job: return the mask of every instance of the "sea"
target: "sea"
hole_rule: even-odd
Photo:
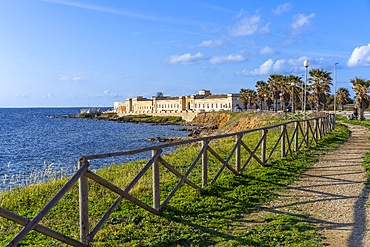
[[[0,191],[9,190],[21,186],[60,178],[71,175],[76,170],[79,157],[85,155],[115,152],[135,149],[159,144],[148,141],[147,138],[164,137],[186,137],[189,133],[183,130],[183,126],[175,125],[155,125],[143,123],[139,124],[102,120],[91,120],[79,118],[59,118],[63,116],[77,115],[82,108],[0,108]],[[91,169],[97,169],[114,164],[119,164],[130,161],[150,157],[150,153],[144,153],[139,155],[125,157],[104,159],[91,162]]]

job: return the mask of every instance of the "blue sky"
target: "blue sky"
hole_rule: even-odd
[[[266,80],[271,73],[304,75],[303,60],[308,59],[311,63],[310,68],[318,68],[333,72],[335,62],[337,66],[337,87],[351,88],[349,81],[357,76],[370,80],[370,33],[367,26],[370,21],[370,0],[338,1],[313,1],[187,0],[88,0],[2,0],[0,11],[0,107],[77,106],[113,106],[113,101],[123,101],[129,97],[143,96],[150,97],[159,92],[172,96],[193,94],[202,89],[209,89],[213,93],[237,93],[242,88],[255,89],[255,81]]]

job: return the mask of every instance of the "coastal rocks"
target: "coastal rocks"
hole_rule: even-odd
[[[172,142],[184,140],[182,138],[170,137],[151,137],[153,138],[149,138],[145,139],[151,142]]]

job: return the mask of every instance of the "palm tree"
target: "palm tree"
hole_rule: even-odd
[[[264,99],[266,104],[267,102],[267,98],[269,94],[270,91],[269,86],[266,82],[262,81],[257,81],[255,87],[256,85],[257,90],[257,94],[260,101],[260,108],[262,111],[262,106]]]
[[[370,91],[370,80],[365,81],[364,79],[357,77],[355,79],[351,79],[350,82],[355,93],[355,106],[358,110],[358,118],[359,120],[363,120],[365,119],[364,114],[364,109],[366,109],[369,105],[369,103],[370,99],[368,94]]]
[[[312,92],[313,101],[316,107],[316,111],[319,111],[320,105],[320,104],[325,105],[328,96],[330,92],[330,87],[332,79],[330,75],[332,73],[322,70],[324,69],[312,69],[309,73],[311,77],[308,79],[309,87]]]
[[[279,95],[281,92],[281,85],[284,80],[284,76],[282,75],[276,74],[272,74],[268,79],[268,84],[271,92],[273,103],[274,101],[274,110],[277,111],[277,103],[279,96]]]
[[[301,77],[293,75],[289,75],[291,76],[288,76],[289,85],[286,86],[288,86],[290,91],[289,90],[292,106],[292,111],[294,114],[297,103],[298,105],[297,97],[297,95],[299,99],[301,89],[299,92],[298,90],[303,83]]]
[[[251,107],[252,103],[256,101],[257,97],[257,92],[251,89],[243,89],[243,87],[240,91],[240,99],[242,100],[244,107],[246,110],[251,109]]]
[[[336,97],[337,105],[338,103],[341,107],[341,111],[343,111],[344,107],[344,106],[347,102],[351,100],[349,92],[350,91],[346,88],[340,87],[336,93]]]

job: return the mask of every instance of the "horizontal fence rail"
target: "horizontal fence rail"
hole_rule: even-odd
[[[126,200],[158,216],[179,189],[185,184],[201,192],[207,185],[215,183],[222,173],[240,174],[253,162],[265,167],[270,159],[283,158],[294,154],[304,147],[308,148],[317,143],[319,139],[335,128],[335,117],[332,113],[323,117],[293,121],[275,125],[226,134],[192,139],[126,151],[83,156],[78,160],[78,170],[60,190],[32,220],[27,219],[0,207],[0,216],[1,216],[25,227],[9,242],[7,246],[16,246],[32,230],[36,231],[72,246],[87,246],[98,232],[122,200]],[[42,219],[78,180],[79,187],[80,240],[76,240],[55,231],[39,224]],[[151,152],[151,157],[142,168],[125,188],[121,188],[98,175],[89,168],[93,160],[112,157],[133,155],[145,152]],[[90,231],[89,213],[88,209],[89,201],[88,179],[89,179],[117,194],[117,198],[94,227]],[[191,144],[200,146],[198,152],[184,171],[180,171],[179,167],[166,160],[164,149],[172,147],[178,147]],[[140,180],[151,168],[152,172],[152,206],[129,193]],[[161,195],[161,172],[170,172],[179,179],[168,195]],[[217,143],[222,139],[231,139],[235,141],[226,154],[217,150]],[[198,164],[201,168],[200,179],[190,176]],[[257,141],[251,141],[251,136],[260,133]]]

